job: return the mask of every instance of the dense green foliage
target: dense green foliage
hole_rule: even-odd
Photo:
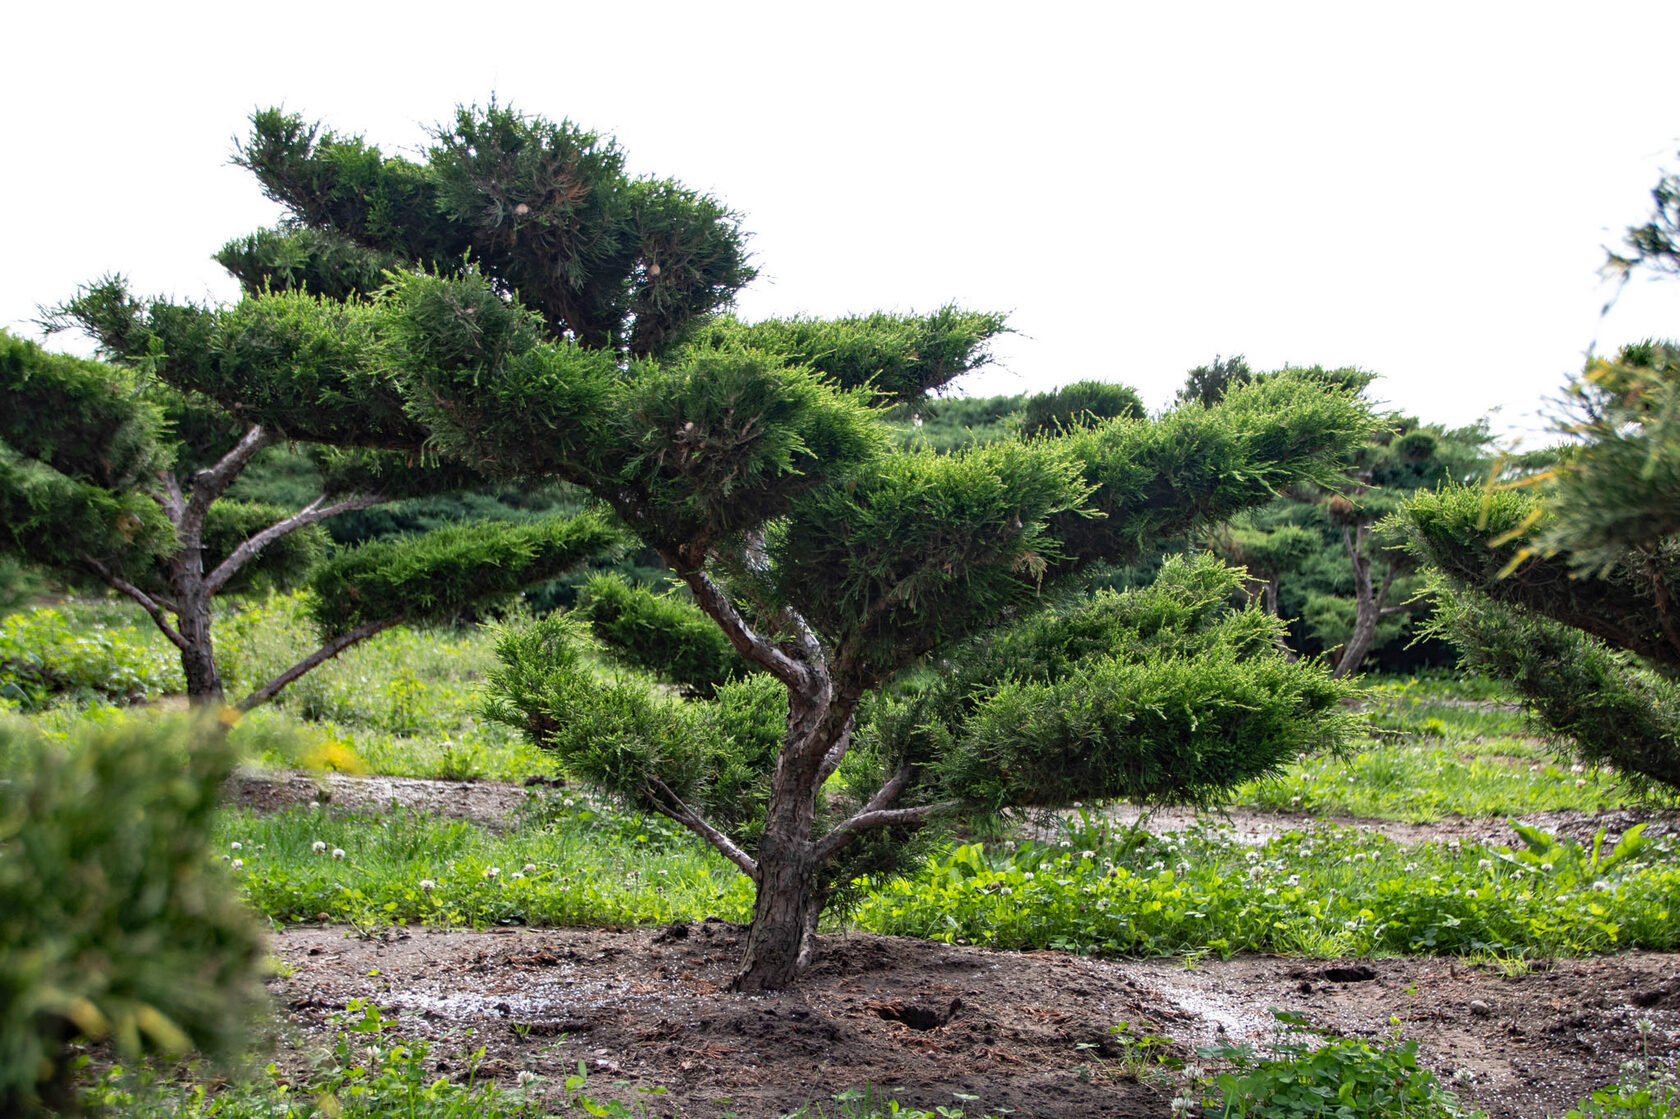
[[[754,670],[734,650],[713,621],[672,589],[659,595],[646,588],[633,586],[617,575],[599,575],[585,584],[574,612],[589,622],[593,636],[624,662],[691,691],[700,698],[712,698],[720,685]]]
[[[317,569],[312,578],[315,617],[324,633],[335,637],[372,622],[398,617],[419,624],[455,621],[469,609],[503,601],[530,584],[549,580],[619,543],[621,534],[599,517],[584,515],[518,523],[483,523],[442,528],[417,537],[375,541],[340,553]]]
[[[149,634],[129,626],[78,625],[60,609],[40,608],[0,617],[0,699],[9,700],[25,710],[37,710],[62,697],[95,697],[116,702],[154,698],[163,693],[180,691],[183,685],[179,657],[160,640],[147,640]]]
[[[1418,552],[1440,572],[1435,626],[1473,664],[1511,682],[1545,724],[1570,740],[1583,760],[1612,765],[1626,774],[1680,788],[1680,693],[1673,677],[1680,665],[1680,650],[1671,644],[1653,594],[1663,584],[1671,559],[1660,551],[1638,564],[1624,563],[1597,577],[1578,578],[1566,555],[1525,555],[1518,534],[1525,529],[1545,534],[1552,524],[1531,494],[1458,489],[1416,497],[1403,513]]]
[[[1485,1119],[1485,1113],[1467,1111],[1418,1060],[1416,1040],[1384,1045],[1338,1035],[1315,1027],[1305,1016],[1283,1012],[1273,1012],[1286,1029],[1285,1037],[1265,1047],[1269,1055],[1263,1056],[1250,1046],[1227,1043],[1203,1051],[1205,1055],[1233,1066],[1216,1077],[1220,1119],[1260,1119],[1266,1117],[1360,1119]]]
[[[1119,383],[1089,380],[1076,382],[1045,393],[1036,394],[1025,401],[1019,418],[1019,433],[1024,438],[1057,433],[1069,428],[1089,425],[1113,418],[1140,419],[1147,413],[1140,396],[1130,387]]]
[[[1340,705],[1351,691],[1330,681],[1320,666],[1290,666],[1276,647],[1282,624],[1263,611],[1232,609],[1241,574],[1206,556],[1170,560],[1153,586],[1123,593],[1104,593],[1040,613],[949,654],[947,670],[924,692],[889,706],[864,733],[864,742],[888,757],[933,767],[941,794],[990,808],[1120,797],[1182,801],[1206,800],[1252,777],[1272,773],[1299,754],[1339,746],[1353,725]]]
[[[59,1107],[69,1104],[69,1042],[77,1038],[109,1039],[124,1055],[152,1051],[183,1055],[190,1047],[220,1057],[238,1052],[250,1012],[259,1004],[262,943],[258,930],[223,871],[206,857],[221,785],[233,762],[218,736],[175,722],[132,723],[117,729],[88,728],[68,744],[48,741],[14,723],[0,721],[0,1033],[0,1112],[22,1115],[41,1102]]]

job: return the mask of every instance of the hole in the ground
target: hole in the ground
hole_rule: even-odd
[[[962,1006],[961,999],[955,999],[943,1009],[896,1000],[888,1002],[872,1002],[865,1007],[884,1020],[896,1021],[916,1030],[931,1030],[945,1025]]]

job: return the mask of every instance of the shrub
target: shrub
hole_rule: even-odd
[[[47,741],[12,722],[0,722],[0,975],[0,1115],[69,1105],[66,1045],[77,1038],[109,1039],[121,1053],[203,1051],[212,1056],[231,1056],[261,991],[258,970],[263,947],[258,928],[222,871],[208,860],[208,841],[221,784],[233,762],[222,735],[205,725],[149,720],[86,730],[69,743]]]
[[[68,694],[122,701],[147,698],[184,688],[178,655],[159,635],[126,627],[73,624],[63,611],[42,608],[0,618],[0,698],[9,699],[26,710],[37,710]]]

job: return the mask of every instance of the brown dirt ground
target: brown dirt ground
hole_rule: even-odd
[[[957,1094],[979,1098],[966,1109],[1059,1119],[1166,1115],[1175,1084],[1168,1075],[1139,1072],[1110,1029],[1118,1023],[1170,1039],[1173,1054],[1195,1062],[1197,1047],[1221,1041],[1263,1042],[1274,1036],[1271,1008],[1301,1011],[1318,1025],[1372,1040],[1402,1034],[1419,1041],[1421,1060],[1499,1119],[1560,1115],[1587,1090],[1615,1081],[1621,1064],[1638,1051],[1637,1020],[1652,1019],[1651,1052],[1671,1063],[1680,1049],[1680,955],[1641,953],[1545,963],[1517,976],[1437,958],[1330,963],[1249,955],[1226,961],[1104,961],[1047,952],[1020,954],[861,934],[824,937],[818,962],[796,990],[762,998],[726,993],[744,932],[716,921],[661,930],[503,929],[480,933],[419,931],[389,939],[357,939],[341,927],[298,927],[277,933],[272,944],[286,974],[270,983],[289,1024],[280,1066],[299,1077],[336,1034],[331,1021],[351,998],[367,998],[397,1019],[400,1036],[430,1040],[440,1072],[464,1077],[473,1048],[488,1049],[481,1072],[508,1086],[525,1070],[557,1104],[580,1059],[590,1068],[589,1095],[634,1101],[641,1090],[652,1115],[768,1117],[814,1102],[833,1112],[832,1094],[866,1086],[920,1108],[958,1103]],[[511,784],[246,771],[230,783],[230,801],[266,811],[317,800],[335,810],[376,810],[397,803],[498,828],[510,826],[528,790]],[[1545,813],[1529,819],[1546,830],[1588,836],[1601,825],[1613,835],[1644,819],[1651,834],[1680,830],[1677,812]],[[1376,829],[1403,843],[1450,837],[1515,842],[1505,821],[1453,820],[1426,826],[1349,819],[1331,822]],[[1256,843],[1313,819],[1235,809],[1222,817],[1239,839]],[[1151,831],[1179,831],[1195,824],[1195,814],[1168,810],[1151,816]]]
[[[659,930],[519,930],[413,934],[391,939],[356,939],[337,926],[290,928],[273,939],[286,974],[270,983],[288,1023],[282,1067],[297,1075],[334,1035],[331,1019],[352,998],[368,998],[398,1022],[398,1035],[429,1040],[442,1074],[466,1076],[471,1049],[488,1049],[478,1073],[511,1087],[520,1071],[532,1071],[557,1105],[580,1059],[589,1066],[589,1095],[635,1101],[639,1089],[666,1088],[663,1096],[644,1096],[652,1116],[778,1116],[811,1101],[828,1106],[833,1093],[869,1085],[914,1106],[953,1105],[956,1093],[979,1098],[968,1114],[1011,1108],[1016,1116],[1062,1119],[1166,1116],[1173,1086],[1163,1075],[1138,1077],[1109,1028],[1124,1020],[1137,1031],[1172,1038],[1174,1053],[1193,1060],[1195,1047],[1223,1040],[1258,1042],[1273,1036],[1269,1007],[1299,1010],[1321,1025],[1355,1036],[1384,1039],[1396,1028],[1419,1040],[1422,1061],[1500,1119],[1530,1119],[1562,1112],[1584,1092],[1611,1081],[1638,1045],[1637,1019],[1652,1019],[1651,1054],[1670,1059],[1680,1047],[1680,956],[1646,953],[1552,962],[1515,977],[1438,958],[1331,962],[1249,956],[1186,967],[1179,961],[1103,961],[1047,952],[1018,954],[863,934],[823,937],[819,960],[797,989],[755,998],[724,992],[743,932],[739,927],[714,921]]]

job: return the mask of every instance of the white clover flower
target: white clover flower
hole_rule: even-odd
[[[1085,849],[1080,852],[1081,858],[1086,859],[1094,859],[1096,855],[1096,851],[1092,849]]]
[[[1550,872],[1553,868],[1553,863],[1541,863],[1540,866],[1541,871]]]
[[[1023,879],[1026,881],[1034,881],[1034,873],[1030,871],[1023,873]]]
[[[1442,881],[1442,877],[1439,875],[1429,875],[1429,881],[1433,882],[1438,883]]]
[[[344,849],[335,847],[332,851],[332,858],[335,860],[341,861],[345,859],[346,853]]]
[[[499,867],[492,866],[486,869],[482,872],[482,877],[487,878],[494,878],[500,875],[501,871]]]
[[[242,869],[244,865],[244,860],[237,858],[231,860],[230,866],[234,870]]]
[[[1274,896],[1277,892],[1275,888],[1271,887],[1267,887],[1264,891],[1264,896]]]
[[[1478,897],[1477,891],[1473,889],[1469,889],[1464,892],[1465,897],[1473,899]]]
[[[1585,767],[1581,764],[1575,764],[1570,767],[1570,772],[1577,775],[1585,772]]]
[[[327,847],[326,842],[317,840],[312,844],[311,849],[316,854],[326,853]]]
[[[242,843],[235,841],[229,844],[232,851],[238,851],[242,850]]]
[[[1012,896],[1013,891],[1011,887],[1005,886],[1000,889],[1001,896]]]
[[[1575,787],[1580,788],[1584,788],[1588,783],[1585,778],[1578,778],[1575,782]]]
[[[526,863],[522,869],[522,873],[526,875],[533,875],[538,873],[539,868],[533,863]]]
[[[522,880],[526,877],[523,873],[515,871],[510,876],[510,880]]]
[[[1286,885],[1291,887],[1298,886],[1300,881],[1300,876],[1297,874],[1291,874],[1286,880]]]
[[[1595,892],[1609,892],[1612,888],[1611,883],[1604,879],[1599,879],[1594,882],[1592,887]]]
[[[522,1088],[527,1087],[538,1080],[537,1074],[527,1070],[521,1070],[516,1077],[518,1086]]]
[[[312,809],[319,809],[321,805],[319,800],[312,800],[308,806]]]
[[[656,874],[659,876],[668,876],[669,872],[668,869],[662,869],[657,869]]]
[[[1292,796],[1290,800],[1291,805],[1299,805],[1302,801],[1302,797],[1298,796]]]
[[[1491,859],[1483,858],[1478,861],[1478,867],[1485,870],[1493,868],[1493,863]]]
[[[434,880],[428,878],[420,880],[418,887],[424,892],[430,892],[436,888],[436,884]]]

